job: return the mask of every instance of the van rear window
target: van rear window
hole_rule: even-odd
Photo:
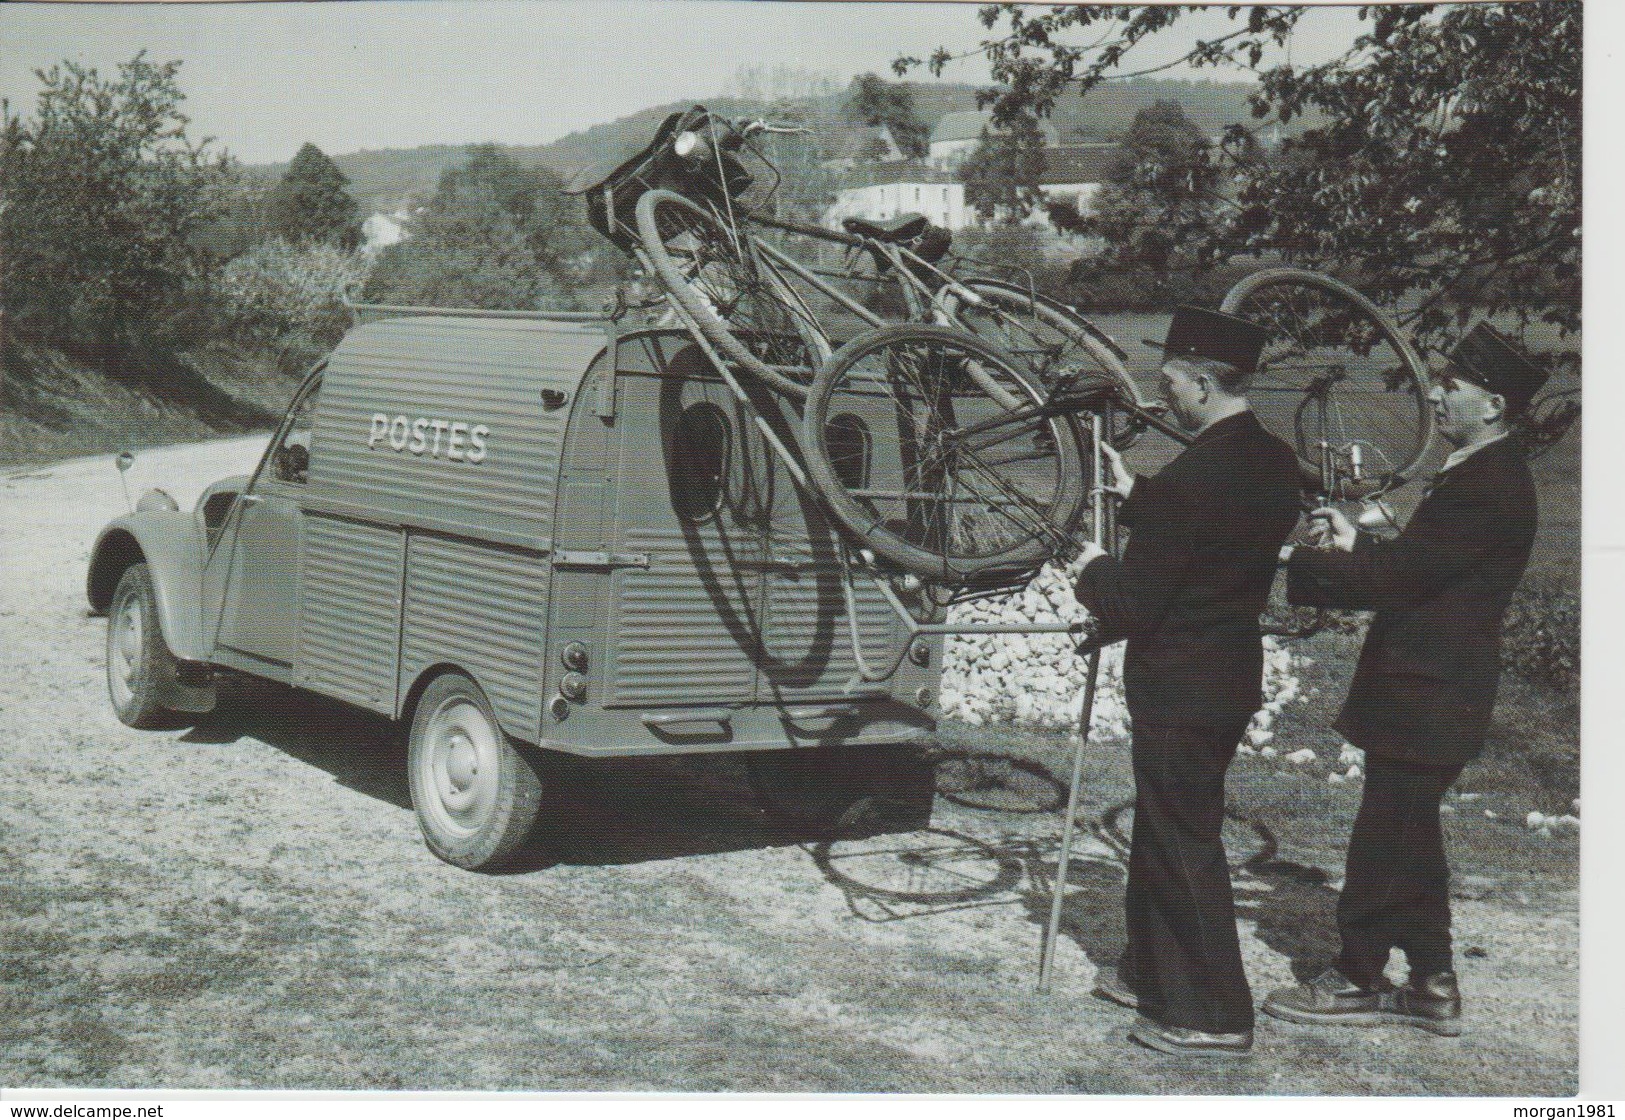
[[[668,466],[673,506],[680,517],[693,522],[709,518],[720,507],[728,465],[731,436],[726,414],[715,404],[703,402],[689,406],[678,418],[673,437]]]

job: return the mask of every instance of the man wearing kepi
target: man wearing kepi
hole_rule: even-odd
[[[1537,529],[1535,485],[1511,428],[1547,375],[1488,324],[1480,324],[1457,346],[1429,394],[1439,433],[1455,448],[1399,538],[1382,542],[1358,532],[1341,513],[1328,507],[1312,514],[1327,550],[1294,548],[1288,564],[1290,601],[1309,606],[1376,610],[1337,728],[1366,754],[1366,783],[1350,842],[1345,880],[1337,911],[1342,951],[1333,967],[1309,983],[1275,992],[1263,1003],[1265,1012],[1291,1021],[1369,1026],[1402,1021],[1441,1035],[1459,1035],[1461,1004],[1452,958],[1447,866],[1439,814],[1443,794],[1482,747],[1498,684],[1502,617],[1524,571]],[[1383,975],[1392,948],[1404,949],[1410,971],[1406,984],[1393,991]]]
[[[1175,311],[1166,342],[1159,389],[1176,420],[1196,436],[1193,443],[1154,477],[1134,477],[1108,447],[1109,488],[1124,498],[1119,517],[1132,534],[1121,562],[1091,547],[1075,591],[1109,638],[1127,638],[1123,682],[1132,722],[1136,801],[1126,893],[1127,945],[1117,968],[1103,967],[1096,994],[1140,1010],[1129,1037],[1160,1051],[1205,1054],[1245,1053],[1252,1045],[1253,1005],[1240,954],[1227,859],[1221,840],[1225,774],[1252,715],[1261,707],[1263,657],[1259,618],[1275,575],[1279,548],[1300,517],[1300,477],[1293,449],[1261,427],[1245,395],[1268,332],[1253,323],[1219,312],[1183,306]]]

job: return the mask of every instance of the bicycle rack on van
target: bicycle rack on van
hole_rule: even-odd
[[[1100,641],[1091,621],[992,624],[982,623],[922,622],[904,604],[886,577],[874,570],[872,555],[843,541],[840,545],[844,577],[842,582],[851,648],[858,670],[843,688],[850,694],[861,685],[889,679],[901,665],[917,636],[945,636],[1035,634],[1066,634],[1080,641],[1078,652],[1084,655],[1109,643]],[[863,652],[853,585],[855,571],[866,576],[906,628],[907,637],[890,663],[877,669]],[[686,310],[675,300],[667,301],[726,384],[730,392],[744,408],[799,488],[819,498],[798,460],[753,405],[747,393]],[[1111,514],[1101,489],[1100,456],[1096,451],[1093,481],[1093,512],[1097,544],[1114,539],[1115,535],[1108,527]],[[1027,572],[998,586],[957,596],[947,606],[1010,591],[1028,582],[1036,572]],[[1100,414],[1091,417],[1097,443],[1110,428],[1102,425]]]

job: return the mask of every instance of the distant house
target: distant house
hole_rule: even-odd
[[[1115,143],[1091,143],[1047,148],[1044,153],[1045,169],[1039,180],[1039,188],[1051,204],[1064,203],[1080,216],[1087,214],[1101,186],[1106,180],[1118,147]]]
[[[823,166],[838,170],[848,170],[865,163],[887,163],[903,161],[908,158],[897,143],[889,127],[883,124],[875,126],[864,126],[840,130],[831,140]]]
[[[390,216],[375,212],[362,223],[362,248],[369,253],[380,252],[389,246],[403,241],[408,236],[406,226],[407,215],[402,211]]]
[[[945,114],[938,122],[929,139],[929,159],[932,164],[942,169],[951,169],[963,161],[977,146],[986,134],[998,131],[993,125],[991,110],[962,110]],[[1045,120],[1038,123],[1046,146],[1055,146],[1059,141],[1058,133],[1050,121]]]
[[[833,205],[824,214],[823,221],[827,228],[838,229],[846,218],[859,217],[881,220],[911,213],[923,214],[934,224],[954,231],[983,224],[977,212],[966,204],[964,187],[955,174],[931,162],[908,161],[869,168],[860,181],[839,191]],[[1080,216],[1086,213],[1105,179],[1116,149],[1116,144],[1087,144],[1045,149],[1046,167],[1038,186],[1049,202],[1067,205]],[[1048,214],[1040,209],[1028,219],[1028,225],[1051,226]]]
[[[870,169],[860,182],[838,191],[836,200],[823,216],[823,223],[827,228],[840,229],[843,220],[853,217],[881,220],[911,213],[923,214],[934,224],[951,230],[963,228],[974,221],[974,213],[967,214],[964,199],[964,187],[952,174],[915,160],[888,164]]]

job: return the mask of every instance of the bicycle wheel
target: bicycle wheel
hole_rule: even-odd
[[[1049,813],[1066,804],[1068,788],[1039,762],[996,753],[956,751],[943,755],[935,764],[936,792],[949,801],[967,808],[1012,813]]]
[[[759,262],[744,234],[731,231],[701,205],[673,192],[657,189],[646,192],[638,201],[636,215],[642,246],[662,285],[696,327],[703,338],[729,360],[777,390],[799,399],[804,397],[819,356],[829,349],[791,291]]]
[[[1362,294],[1332,277],[1300,269],[1268,269],[1244,278],[1227,293],[1220,309],[1271,329],[1249,397],[1264,424],[1281,434],[1290,433],[1307,478],[1321,486],[1323,445],[1333,473],[1331,495],[1339,499],[1364,497],[1394,489],[1408,480],[1428,450],[1434,417],[1427,401],[1427,368],[1389,320]]]
[[[946,905],[978,901],[1010,890],[1019,884],[1023,866],[1017,857],[973,837],[946,829],[928,828],[905,834],[892,834],[861,841],[838,840],[817,844],[811,852],[815,864],[828,880],[853,895],[886,901],[931,905]]]
[[[1272,830],[1262,820],[1246,816],[1227,804],[1220,836],[1232,871],[1258,866],[1274,859],[1280,847]],[[1135,801],[1129,800],[1110,806],[1102,815],[1097,832],[1100,838],[1126,862],[1131,851]]]
[[[967,300],[948,286],[939,293],[939,304],[952,323],[977,335],[1023,363],[1033,384],[1050,391],[1059,379],[1068,376],[1111,385],[1128,403],[1146,405],[1115,342],[1073,309],[1013,283],[983,278],[968,278],[958,282],[981,299],[980,305]],[[1125,415],[1108,438],[1114,447],[1122,449],[1132,444],[1140,429]]]
[[[809,480],[838,520],[882,558],[931,582],[953,586],[1035,568],[1067,550],[1087,504],[1088,488],[1083,473],[1085,437],[1074,415],[1047,415],[1040,396],[1013,361],[976,335],[942,326],[902,325],[874,329],[853,339],[820,368],[808,396],[803,419],[803,448]]]

